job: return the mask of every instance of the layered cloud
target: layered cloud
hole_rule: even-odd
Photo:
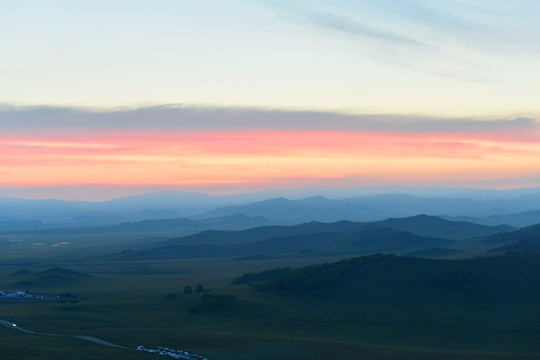
[[[65,134],[68,139],[75,132],[90,134],[95,131],[110,131],[115,130],[128,132],[142,130],[199,130],[203,131],[216,130],[273,130],[296,131],[345,131],[407,133],[413,134],[418,133],[426,134],[433,133],[471,134],[476,133],[486,135],[504,134],[524,138],[529,137],[533,140],[538,140],[540,125],[537,119],[521,116],[502,118],[459,118],[369,114],[362,115],[331,112],[309,111],[288,111],[269,109],[215,108],[202,108],[177,105],[169,105],[138,108],[93,111],[87,109],[47,107],[15,107],[4,105],[0,110],[0,125],[3,134],[53,133],[58,136]]]
[[[3,130],[0,140],[1,186],[16,186],[105,185],[188,187],[213,186],[245,186],[263,188],[290,185],[323,184],[327,186],[349,185],[414,184],[474,185],[485,181],[507,183],[511,178],[520,187],[519,179],[531,179],[540,175],[540,127],[535,120],[526,118],[485,120],[475,119],[434,119],[390,116],[350,115],[332,113],[223,109],[199,109],[168,106],[104,112],[54,108],[6,109],[0,113],[0,125]]]

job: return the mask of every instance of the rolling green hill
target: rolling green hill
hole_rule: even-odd
[[[343,337],[370,342],[381,342],[405,346],[476,348],[500,350],[540,351],[540,292],[537,281],[540,276],[540,255],[505,256],[464,260],[437,260],[377,254],[338,262],[293,269],[276,269],[272,279],[267,279],[272,272],[245,274],[235,280],[235,284],[249,283],[252,290],[258,293],[268,293],[288,301],[291,307],[288,312],[318,319],[321,325],[327,322],[341,323],[350,331]]]
[[[366,231],[372,231],[376,228],[389,228],[400,231],[406,231],[421,236],[443,239],[462,240],[475,237],[486,236],[501,232],[501,228],[480,225],[461,221],[448,221],[435,216],[420,215],[406,218],[393,218],[381,221],[367,223],[344,221],[325,223],[316,221],[289,226],[264,226],[238,231],[230,231],[208,230],[199,233],[162,242],[163,245],[212,244],[231,244],[261,241],[281,237],[322,233],[348,233]]]
[[[337,254],[343,253],[364,254],[383,251],[400,253],[434,247],[454,246],[455,241],[417,235],[407,231],[401,231],[378,225],[341,222],[332,224],[312,223],[289,227],[265,227],[236,232],[212,231],[207,231],[187,237],[188,245],[168,245],[136,250],[113,255],[113,257],[120,259],[146,259],[200,257],[233,256],[241,257],[250,256],[276,255],[293,253],[298,254],[330,253]],[[320,232],[325,229],[334,230],[334,232]],[[196,239],[200,244],[192,244]],[[265,240],[253,241],[258,238]],[[278,233],[285,236],[276,236]],[[352,229],[361,229],[356,231]]]
[[[6,288],[13,289],[22,288],[26,289],[30,288],[36,290],[42,291],[59,288],[67,287],[91,281],[96,277],[90,275],[65,269],[63,268],[57,267],[37,272],[34,271],[22,270],[0,277],[0,283]]]
[[[490,253],[509,252],[509,253],[516,252],[533,252],[540,253],[540,235],[533,235],[533,236],[521,238],[516,242],[513,242],[491,250]]]
[[[445,248],[428,248],[424,249],[415,251],[405,254],[407,256],[419,257],[432,258],[442,258],[440,259],[449,258],[460,257],[468,253],[462,250]]]
[[[492,235],[503,231],[497,227],[480,225],[463,221],[449,221],[435,216],[421,215],[403,218],[390,218],[376,223],[399,230],[409,231],[418,235],[429,236],[455,240],[463,240],[474,237],[482,237]]]
[[[504,232],[493,235],[485,238],[484,242],[488,244],[499,244],[511,242],[516,242],[523,239],[540,235],[540,223],[534,225],[528,226],[515,231],[509,232]]]
[[[261,226],[245,230],[235,231],[208,230],[196,234],[165,241],[162,244],[169,245],[204,244],[228,244],[254,242],[266,240],[273,238],[320,233],[336,233],[357,231],[366,227],[365,223],[342,221],[331,223],[312,222],[288,226],[279,225]]]
[[[461,221],[457,222],[445,220],[433,216],[419,215],[413,217],[387,220],[369,223],[342,221],[331,223],[312,222],[289,226],[265,226],[237,231],[209,230],[187,236],[159,242],[158,246],[123,252],[112,256],[119,259],[151,259],[185,257],[246,256],[262,256],[287,253],[312,253],[316,252],[362,254],[377,252],[392,252],[402,254],[432,248],[447,248],[456,245],[456,240],[461,240],[494,234],[501,230],[496,227],[490,227]],[[166,224],[170,221],[159,221]]]

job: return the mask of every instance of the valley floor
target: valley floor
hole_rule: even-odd
[[[529,323],[503,316],[496,319],[468,319],[467,306],[474,310],[480,298],[464,301],[460,306],[461,312],[449,315],[458,319],[443,323],[445,308],[411,309],[411,303],[421,304],[405,286],[401,287],[391,282],[365,283],[371,293],[380,293],[395,300],[392,310],[375,297],[365,296],[361,287],[348,283],[320,295],[261,293],[250,290],[248,286],[232,286],[231,281],[243,273],[287,266],[298,267],[339,260],[338,255],[329,258],[304,257],[241,261],[231,258],[215,258],[168,260],[75,262],[59,260],[53,263],[31,262],[4,264],[0,278],[0,288],[6,289],[28,284],[33,292],[56,293],[71,292],[75,297],[51,301],[30,300],[20,301],[4,299],[0,301],[0,317],[35,332],[77,334],[95,337],[131,348],[164,346],[202,354],[210,360],[267,360],[348,359],[377,360],[384,359],[521,360],[538,359],[540,352],[540,328],[533,323],[540,318],[535,308],[537,298],[522,299],[517,304],[533,319]],[[112,348],[70,337],[53,337],[19,332],[0,326],[0,359],[11,359],[149,359],[157,355],[129,350]],[[201,299],[204,294],[216,295],[213,299],[220,299],[219,295],[231,295],[234,300],[222,305],[210,306]],[[428,290],[436,296],[461,297],[448,290]],[[205,292],[184,293],[185,286],[204,285]],[[52,269],[54,279],[39,275]],[[517,258],[516,264],[534,261]],[[380,268],[376,272],[384,277],[384,270]],[[531,292],[540,296],[540,289]],[[442,298],[436,297],[438,303],[443,304]],[[493,311],[505,311],[493,307]]]

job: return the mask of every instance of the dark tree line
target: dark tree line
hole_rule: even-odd
[[[183,290],[183,293],[186,294],[190,294],[194,292],[197,293],[204,292],[205,290],[204,286],[202,284],[198,284],[195,286],[195,290],[191,285],[186,285]]]
[[[232,285],[249,284],[256,282],[267,281],[272,279],[278,276],[291,272],[293,270],[290,268],[279,268],[275,269],[272,269],[259,272],[255,273],[255,272],[244,273],[243,275],[238,277],[232,281]]]
[[[276,269],[254,274],[250,273],[245,274],[235,280],[233,283],[244,283],[251,282],[251,288],[256,291],[263,292],[278,292],[309,293],[324,290],[336,286],[343,280],[344,276],[364,266],[377,262],[395,258],[395,255],[385,255],[377,254],[339,261],[339,262],[310,266],[294,270],[286,269]],[[267,281],[259,281],[270,276],[272,273],[274,277]]]

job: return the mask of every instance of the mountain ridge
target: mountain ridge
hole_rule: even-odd
[[[390,217],[405,217],[420,214],[451,217],[467,217],[481,224],[488,225],[500,225],[505,223],[515,227],[530,225],[540,220],[540,195],[537,188],[493,192],[493,196],[477,196],[465,197],[445,195],[433,196],[421,196],[402,193],[391,193],[335,199],[316,194],[307,197],[290,199],[283,196],[264,198],[272,193],[261,193],[218,196],[199,193],[170,191],[150,193],[98,202],[56,200],[58,199],[35,200],[7,197],[0,197],[0,220],[7,226],[27,225],[74,223],[115,223],[138,220],[184,217],[196,219],[241,214],[252,217],[261,216],[275,223],[291,224],[312,221],[336,221],[340,220],[363,221],[383,220]],[[483,190],[469,191],[473,194],[481,194]],[[456,190],[456,194],[468,194],[467,190],[461,193]]]

